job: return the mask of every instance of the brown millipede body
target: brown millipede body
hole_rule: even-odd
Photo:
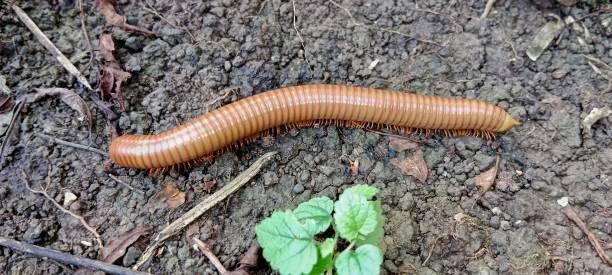
[[[285,125],[306,126],[315,123],[335,123],[339,125],[362,127],[380,127],[404,133],[423,132],[427,133],[438,131],[455,135],[478,135],[490,138],[497,132],[507,131],[519,123],[506,112],[495,105],[471,99],[450,98],[342,85],[314,84],[281,88],[257,94],[216,109],[173,129],[154,135],[123,135],[113,140],[109,149],[109,154],[113,162],[125,167],[148,169],[171,167],[200,159],[229,146],[264,131]]]

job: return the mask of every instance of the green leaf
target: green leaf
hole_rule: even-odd
[[[382,209],[380,201],[373,201],[372,203],[374,207],[376,214],[377,225],[373,231],[366,235],[362,238],[357,239],[356,245],[369,244],[380,246],[380,243],[384,235],[384,217],[382,213]]]
[[[274,212],[270,217],[265,219],[259,224],[255,228],[257,239],[263,249],[263,256],[269,262],[273,269],[277,270],[282,274],[306,274],[310,273],[318,258],[318,252],[314,240],[314,233],[307,228],[307,226],[300,223],[295,215],[289,210],[282,212]]]
[[[379,248],[373,245],[367,244],[359,247],[354,251],[351,250],[340,253],[335,262],[335,267],[338,275],[361,275],[380,274],[380,266],[383,260],[382,254]]]
[[[327,238],[326,240],[319,245],[319,250],[322,257],[326,257],[334,252],[335,240],[332,238]]]
[[[327,230],[331,223],[332,219],[331,213],[332,213],[334,206],[333,201],[327,197],[317,197],[319,198],[314,198],[306,202],[300,204],[294,211],[295,216],[297,217],[299,221],[305,224],[309,221],[313,221],[314,230],[315,234],[321,233]]]
[[[334,239],[328,238],[318,246],[319,255],[319,259],[311,271],[310,275],[319,275],[324,273],[325,271],[333,266],[333,260],[334,244],[335,244]]]
[[[374,231],[377,225],[376,211],[373,202],[367,200],[365,196],[361,194],[353,192],[344,192],[335,204],[335,208],[334,219],[339,236],[349,241],[355,240],[359,237],[362,237]]]
[[[379,192],[378,188],[371,186],[363,184],[359,184],[361,185],[356,185],[345,190],[345,192],[351,192],[359,194],[361,194],[366,197],[367,200],[371,199]]]

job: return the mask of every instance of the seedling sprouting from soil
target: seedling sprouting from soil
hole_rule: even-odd
[[[293,210],[277,211],[256,226],[257,239],[263,249],[263,256],[270,264],[272,268],[283,274],[330,274],[335,269],[335,274],[379,274],[383,259],[379,243],[384,235],[382,211],[380,201],[372,200],[379,189],[366,185],[356,185],[344,191],[336,202],[326,197],[317,197],[301,204]]]

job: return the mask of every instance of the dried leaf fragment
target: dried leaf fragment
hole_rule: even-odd
[[[151,31],[128,24],[126,18],[122,16],[117,13],[114,7],[115,1],[113,0],[96,0],[95,4],[98,8],[100,12],[104,15],[108,23],[115,26],[120,27],[129,32],[140,33],[153,38],[156,34]]]
[[[590,134],[592,125],[596,123],[599,120],[608,116],[612,115],[612,111],[609,107],[605,107],[603,108],[595,108],[584,118],[582,122],[582,126],[585,132],[585,133]]]
[[[174,182],[169,183],[164,186],[164,191],[167,196],[167,201],[169,208],[173,210],[177,208],[185,202],[185,193],[180,190]]]
[[[490,189],[494,184],[501,157],[498,154],[497,156],[495,165],[488,170],[483,173],[482,173],[474,178],[475,184],[481,187],[481,193],[483,194],[490,190]]]
[[[123,256],[126,252],[126,249],[139,239],[140,237],[149,233],[152,228],[147,225],[139,225],[129,231],[124,233],[119,236],[112,239],[108,243],[101,251],[101,256],[103,262],[112,263]]]
[[[112,37],[110,33],[103,33],[100,37],[100,41],[99,50],[105,59],[106,63],[99,72],[98,79],[100,91],[100,98],[105,102],[109,102],[115,105],[119,105],[121,110],[125,110],[122,88],[122,84],[131,78],[131,74],[122,70],[117,60],[114,56],[115,46]]]
[[[359,171],[359,159],[355,159],[357,160],[351,162],[351,168],[350,168],[352,176],[353,175],[357,175]]]
[[[117,63],[117,61],[113,53],[115,51],[115,47],[114,42],[110,33],[104,33],[100,35],[99,42],[99,50],[102,56],[106,62],[110,62]]]
[[[216,185],[216,181],[214,180],[210,181],[204,181],[204,187],[203,187],[206,192],[210,194],[214,190]]]
[[[395,137],[394,138],[393,136],[389,138],[389,147],[398,152],[401,152],[406,150],[411,149],[417,148],[419,144],[416,142],[408,140],[403,138]]]
[[[4,76],[0,75],[0,93],[1,93],[8,96],[9,95],[11,95],[11,91],[6,84],[6,80]]]
[[[258,242],[256,241],[247,251],[240,260],[240,264],[238,268],[233,271],[229,271],[228,275],[246,275],[255,274],[255,269],[257,268],[257,264],[259,260],[261,252],[261,248]]]
[[[158,209],[163,207],[167,207],[173,210],[177,208],[185,202],[185,193],[180,190],[177,186],[175,182],[170,181],[165,184],[161,190],[151,197],[148,203],[149,207],[149,212],[154,213]]]
[[[423,157],[423,153],[421,150],[417,150],[412,158],[409,158],[402,160],[395,158],[390,161],[391,164],[399,169],[404,173],[408,175],[413,176],[422,183],[424,183],[428,176],[428,168],[426,163]]]
[[[39,89],[34,90],[38,92],[28,99],[28,103],[34,102],[48,96],[59,97],[61,101],[65,103],[74,110],[78,112],[79,114],[78,120],[81,121],[87,120],[88,125],[92,125],[92,116],[90,111],[85,101],[77,94],[70,90],[63,88],[37,88]]]
[[[107,66],[102,68],[99,75],[99,85],[102,99],[107,102],[111,102],[119,106],[121,110],[125,110],[124,99],[122,91],[122,84],[130,78],[131,78],[131,74],[127,72]]]
[[[540,30],[536,35],[529,46],[526,52],[528,56],[532,61],[536,61],[540,56],[549,46],[556,37],[560,34],[562,29],[565,27],[565,23],[561,20],[557,20],[555,21],[547,22]]]
[[[186,231],[185,236],[188,242],[192,245],[194,245],[193,239],[198,233],[199,235],[199,226],[197,222],[195,222],[188,226],[187,230]]]
[[[12,109],[14,105],[14,100],[9,95],[1,93],[0,96],[0,114],[4,114],[10,112]]]

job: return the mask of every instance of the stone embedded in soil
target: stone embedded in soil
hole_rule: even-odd
[[[298,183],[292,188],[292,192],[296,194],[302,194],[300,193],[304,192],[304,187],[301,183]]]
[[[132,247],[134,246],[127,248],[126,254],[123,257],[122,263],[123,261],[123,266],[129,267],[136,263],[142,252],[141,250],[136,247]]]
[[[495,229],[499,229],[501,223],[500,218],[499,216],[492,216],[489,221],[489,225],[493,228]]]
[[[424,155],[424,159],[427,164],[427,167],[432,168],[440,164],[443,160],[443,158],[447,151],[442,146],[431,151],[427,151]]]
[[[462,143],[464,143],[466,147],[470,150],[475,151],[481,149],[482,149],[483,143],[483,139],[478,137],[461,137],[460,139]]]
[[[164,88],[160,88],[146,95],[142,100],[141,104],[147,107],[147,112],[154,118],[158,118],[161,114],[162,111],[166,106],[169,101],[169,98],[167,93]]]
[[[325,175],[329,177],[330,176],[336,172],[336,168],[335,167],[325,166],[319,166],[319,171]]]
[[[500,226],[502,230],[510,230],[511,228],[510,222],[508,221],[503,220],[500,222]]]
[[[265,186],[270,186],[275,184],[279,182],[278,176],[273,172],[266,172],[263,176]]]
[[[23,240],[28,243],[32,244],[36,244],[40,243],[43,239],[43,236],[44,232],[42,224],[36,222],[27,229],[23,236]]]
[[[165,266],[166,270],[176,270],[176,266],[177,267],[179,262],[179,258],[175,256],[174,256],[172,257],[171,257],[166,261]]]
[[[476,165],[480,171],[484,171],[490,168],[494,163],[497,157],[488,155],[482,152],[478,152],[474,157],[476,160]]]
[[[282,175],[279,181],[279,185],[283,186],[284,187],[289,187],[294,186],[295,182],[295,177],[288,175]]]

